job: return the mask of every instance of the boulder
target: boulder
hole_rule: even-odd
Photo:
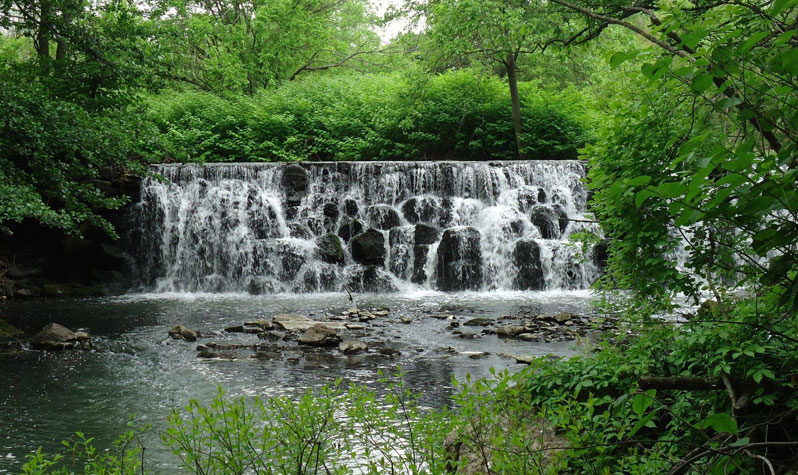
[[[168,333],[170,337],[174,339],[178,339],[191,342],[196,341],[199,335],[199,332],[190,329],[182,325],[179,324],[174,326],[170,329]]]
[[[299,344],[311,346],[334,346],[339,344],[341,340],[336,331],[325,324],[315,324],[303,333],[299,340]]]
[[[302,167],[298,165],[288,165],[283,170],[283,174],[281,180],[281,184],[286,194],[286,204],[290,207],[298,206],[307,191],[308,183],[307,175]]]
[[[566,323],[570,321],[573,317],[571,314],[565,312],[557,314],[553,317],[556,322],[563,324],[561,323]]]
[[[413,249],[413,273],[411,277],[411,282],[418,284],[422,284],[426,282],[427,278],[426,269],[426,264],[430,246],[428,245],[416,245]]]
[[[350,291],[357,292],[388,293],[399,291],[388,274],[376,266],[368,266],[363,268],[353,270],[348,279],[346,285]]]
[[[482,284],[482,254],[480,244],[481,236],[478,230],[472,227],[449,228],[444,232],[438,247],[437,260],[438,289],[446,291],[478,290]]]
[[[274,328],[272,321],[268,319],[260,319],[258,320],[252,320],[245,322],[245,326],[250,327],[257,327],[264,330],[270,330]]]
[[[344,252],[339,237],[331,232],[316,239],[317,253],[318,258],[322,261],[331,264],[344,264]]]
[[[382,230],[388,230],[394,227],[401,225],[401,219],[397,211],[389,205],[379,204],[370,206],[367,213],[368,219],[372,227]]]
[[[337,219],[339,215],[339,209],[335,203],[325,203],[323,207],[323,215],[328,218],[333,219]]]
[[[491,321],[490,319],[482,317],[477,317],[471,319],[467,321],[462,325],[467,326],[486,326],[490,325]]]
[[[363,342],[351,340],[347,340],[339,344],[338,349],[343,353],[347,355],[355,354],[367,351],[369,347]]]
[[[343,205],[343,211],[346,216],[353,217],[357,216],[359,209],[358,202],[353,199],[345,199]]]
[[[78,348],[87,350],[92,348],[87,334],[83,332],[78,332],[78,335],[67,328],[57,323],[49,323],[35,336],[30,341],[31,347],[38,350],[53,351]]]
[[[503,338],[514,337],[526,332],[523,326],[513,325],[504,325],[498,327],[496,331],[497,335]]]
[[[341,330],[345,328],[345,324],[338,322],[319,322],[302,315],[296,314],[281,314],[273,316],[272,323],[275,329],[287,331],[305,331],[318,324],[322,324],[334,330]]]
[[[337,235],[342,239],[347,242],[355,236],[361,233],[363,229],[363,224],[359,220],[346,217],[342,219],[341,224],[338,230]]]
[[[512,253],[512,261],[517,270],[513,285],[515,289],[522,290],[539,290],[543,288],[544,281],[543,270],[540,255],[540,248],[537,242],[530,239],[517,241]]]
[[[565,209],[562,205],[558,203],[553,205],[553,209],[556,214],[558,226],[559,226],[560,234],[564,233],[568,226],[570,222],[568,215]]]
[[[305,331],[317,323],[318,322],[312,320],[305,316],[297,314],[278,314],[273,317],[272,322],[275,328],[288,331]]]
[[[599,269],[603,270],[607,267],[608,259],[608,246],[609,244],[607,240],[601,240],[593,247],[592,252],[592,258],[593,262]]]
[[[383,266],[385,257],[385,240],[383,234],[379,231],[375,229],[370,229],[352,238],[350,243],[352,256],[355,262],[367,266]]]
[[[440,207],[435,199],[426,197],[414,197],[407,200],[401,207],[402,213],[407,221],[412,224],[420,222],[432,222],[440,213]]]
[[[440,229],[434,226],[423,223],[416,223],[414,231],[414,245],[431,245],[438,241],[440,234]]]
[[[542,205],[537,205],[532,208],[530,212],[530,220],[535,227],[539,230],[540,234],[543,239],[557,239],[560,235],[559,216],[553,209],[548,206]]]

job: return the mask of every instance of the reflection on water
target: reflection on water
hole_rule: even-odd
[[[571,343],[529,343],[501,340],[490,334],[473,340],[457,339],[447,327],[450,322],[430,317],[435,313],[492,318],[508,315],[569,312],[586,314],[590,295],[586,292],[506,292],[446,294],[426,291],[412,294],[358,296],[355,303],[360,308],[390,307],[390,316],[366,324],[367,329],[349,336],[400,351],[400,356],[390,358],[373,351],[365,355],[344,356],[333,350],[307,350],[291,342],[274,343],[271,353],[232,360],[204,360],[196,358],[195,344],[170,340],[166,331],[177,322],[208,333],[252,319],[268,318],[278,313],[297,312],[322,320],[352,306],[346,295],[334,294],[252,296],[233,294],[139,294],[111,298],[11,301],[0,305],[0,312],[12,323],[33,333],[50,321],[91,333],[96,351],[53,354],[25,350],[0,356],[0,473],[17,472],[27,455],[41,445],[45,451],[59,450],[61,441],[78,429],[96,438],[102,448],[124,429],[130,413],[154,427],[145,442],[155,470],[166,456],[157,437],[171,408],[183,406],[192,398],[208,403],[220,385],[231,395],[269,396],[324,385],[340,378],[349,383],[375,385],[379,371],[391,372],[401,365],[408,387],[421,393],[424,405],[439,406],[449,403],[452,375],[463,380],[467,374],[477,377],[488,376],[489,368],[519,370],[514,361],[498,354],[569,354],[575,351]],[[220,334],[207,340],[228,343],[257,343],[255,335]],[[479,360],[468,357],[473,352],[491,353]],[[412,319],[410,324],[397,323],[400,316]]]

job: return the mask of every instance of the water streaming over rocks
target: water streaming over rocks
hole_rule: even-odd
[[[585,256],[568,238],[576,232],[592,229],[597,225],[585,222],[587,193],[582,184],[586,166],[580,161],[518,161],[510,162],[356,162],[277,164],[156,165],[154,171],[165,179],[149,178],[142,181],[141,200],[133,209],[136,226],[127,238],[137,258],[137,271],[142,289],[161,291],[248,292],[253,294],[345,291],[362,292],[388,292],[411,289],[460,290],[542,290],[587,288],[599,275],[600,252],[592,250]]]

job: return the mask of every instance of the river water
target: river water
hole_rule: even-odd
[[[80,429],[103,447],[124,430],[130,414],[154,427],[145,438],[148,457],[147,468],[164,474],[172,471],[166,451],[160,445],[159,436],[171,408],[184,406],[192,398],[209,403],[220,385],[230,395],[267,396],[321,386],[341,377],[347,383],[375,385],[380,370],[390,372],[401,366],[410,389],[422,394],[424,404],[440,407],[449,403],[453,378],[489,376],[489,368],[519,370],[523,367],[504,355],[569,355],[578,350],[573,341],[528,343],[517,340],[502,340],[491,334],[472,339],[459,338],[449,327],[452,321],[463,322],[474,316],[496,319],[504,315],[553,314],[564,311],[585,315],[589,312],[589,291],[514,291],[446,293],[425,290],[412,293],[383,295],[357,295],[355,305],[361,309],[388,307],[391,315],[367,323],[365,329],[348,331],[348,336],[369,343],[369,353],[348,357],[334,350],[305,349],[292,341],[273,343],[272,354],[255,356],[244,352],[235,360],[197,358],[196,344],[169,339],[168,329],[178,323],[209,333],[253,319],[268,318],[278,313],[297,312],[322,321],[352,306],[345,293],[293,295],[283,294],[256,296],[245,294],[138,294],[107,298],[45,300],[15,300],[0,304],[0,312],[12,323],[33,333],[50,321],[92,334],[95,351],[87,352],[44,353],[25,349],[0,355],[0,473],[18,472],[27,455],[40,446],[46,451],[59,451],[61,441]],[[199,342],[258,343],[255,335],[218,333]],[[376,350],[380,347],[397,349],[400,355],[389,358]],[[453,315],[446,319],[433,318],[435,314]],[[399,323],[401,316],[411,323]]]

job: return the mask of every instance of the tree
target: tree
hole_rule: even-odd
[[[506,75],[511,97],[511,117],[515,135],[517,156],[522,157],[522,129],[521,102],[518,90],[518,65],[520,56],[543,51],[561,40],[546,41],[573,28],[571,23],[543,15],[547,12],[545,4],[534,1],[517,0],[513,1],[491,0],[437,0],[415,5],[413,10],[427,19],[427,33],[441,56],[459,58],[461,64],[479,63],[495,69],[500,75]]]
[[[619,113],[598,142],[585,153],[592,163],[591,176],[596,187],[597,211],[615,245],[612,276],[642,293],[681,292],[698,297],[703,286],[721,299],[720,283],[779,295],[781,308],[793,311],[798,307],[798,196],[795,185],[798,174],[798,80],[798,39],[795,32],[798,10],[794,2],[780,1],[767,5],[751,2],[700,2],[688,5],[642,6],[630,3],[588,4],[551,0],[588,19],[596,32],[613,25],[634,32],[652,47],[614,53],[609,62],[616,67],[634,59],[641,64],[640,98]],[[684,264],[691,273],[682,273],[673,258],[662,254],[682,239],[688,243]],[[648,240],[650,246],[634,246]]]
[[[166,45],[160,52],[160,73],[163,77],[192,84],[203,90],[253,93],[258,89],[272,86],[310,72],[367,64],[369,56],[379,51],[379,38],[369,27],[376,21],[364,0],[227,0],[223,1],[201,0],[163,0],[153,14],[159,37]]]

